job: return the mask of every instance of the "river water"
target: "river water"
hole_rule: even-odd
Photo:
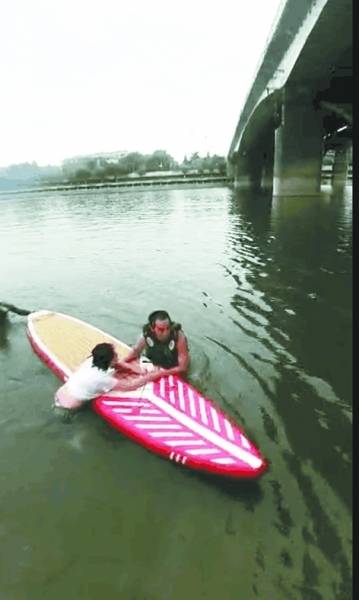
[[[0,300],[31,310],[52,309],[84,319],[131,344],[135,342],[148,313],[157,308],[166,308],[174,319],[182,323],[191,347],[190,380],[240,424],[270,462],[270,470],[257,482],[233,482],[196,474],[155,456],[117,433],[90,410],[79,413],[69,425],[59,422],[51,412],[51,401],[59,382],[32,351],[25,335],[25,318],[12,314],[0,327],[0,548],[0,596],[2,600],[78,599],[171,600],[196,599],[219,600],[351,600],[351,563],[352,325],[352,188],[333,195],[328,187],[316,198],[272,198],[220,188],[61,192],[0,196]]]

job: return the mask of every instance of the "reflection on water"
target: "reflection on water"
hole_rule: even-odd
[[[215,188],[156,191],[58,193],[47,195],[1,198],[0,236],[2,300],[25,306],[60,310],[87,320],[132,344],[149,312],[164,307],[180,322],[189,338],[192,360],[190,379],[240,423],[270,461],[270,471],[257,483],[225,481],[185,471],[152,455],[112,430],[90,411],[84,411],[67,427],[56,421],[49,408],[58,381],[28,348],[23,318],[14,315],[0,323],[1,451],[2,494],[0,536],[5,558],[1,566],[0,587],[3,597],[26,599],[74,594],[75,598],[92,597],[181,600],[185,597],[329,600],[350,598],[351,560],[351,272],[352,234],[351,189],[340,195],[326,191],[316,198],[270,198]]]

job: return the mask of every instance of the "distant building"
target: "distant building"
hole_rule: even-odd
[[[92,170],[100,167],[105,164],[116,164],[121,159],[128,154],[128,151],[122,150],[121,151],[96,153],[93,154],[79,155],[65,159],[62,163],[63,171],[69,173],[84,168],[88,168]]]

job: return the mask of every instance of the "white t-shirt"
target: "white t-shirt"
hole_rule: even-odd
[[[113,375],[115,371],[112,367],[105,371],[92,365],[92,357],[90,357],[72,374],[70,376],[66,383],[66,391],[74,398],[80,400],[90,400],[104,393],[108,392],[119,382]]]

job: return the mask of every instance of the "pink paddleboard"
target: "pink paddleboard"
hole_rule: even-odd
[[[151,451],[188,468],[238,478],[258,478],[268,467],[266,460],[237,424],[211,401],[179,376],[165,376],[132,392],[112,391],[92,401],[92,408],[113,427]],[[28,316],[28,336],[33,348],[43,361],[64,381],[88,356],[93,346],[102,341],[107,341],[115,344],[119,356],[124,356],[129,350],[129,346],[103,331],[75,318],[57,312],[39,311]]]

